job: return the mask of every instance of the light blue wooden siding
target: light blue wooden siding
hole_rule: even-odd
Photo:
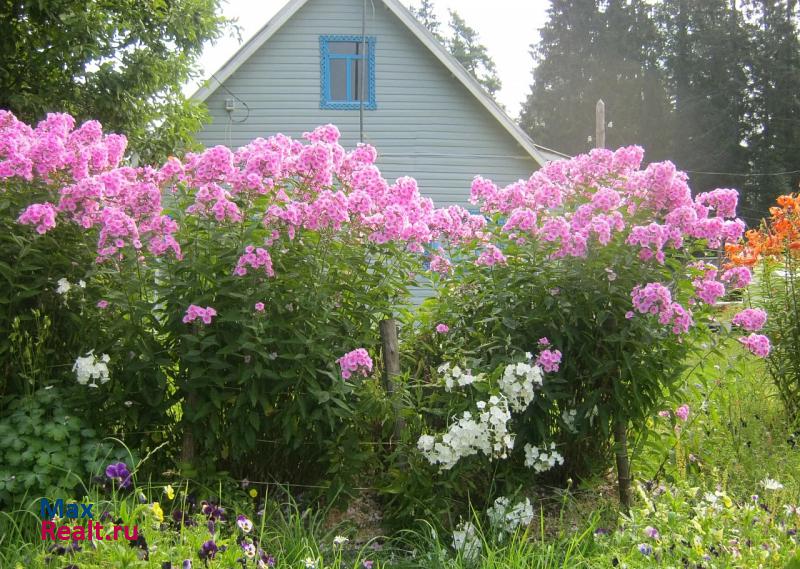
[[[437,205],[466,204],[472,178],[479,174],[504,184],[528,177],[537,166],[534,160],[425,46],[378,0],[367,3],[366,34],[376,37],[376,110],[364,111],[365,141],[378,148],[380,169],[389,182],[404,174],[416,178],[423,194],[433,198]],[[206,101],[213,120],[198,137],[207,146],[222,144],[237,148],[256,137],[282,132],[296,137],[320,124],[333,123],[341,130],[345,147],[353,147],[359,141],[359,112],[355,110],[320,110],[320,58],[319,35],[361,34],[362,0],[310,0],[224,83],[225,87],[248,104],[251,113],[245,123],[230,122],[225,108],[226,90],[219,86]],[[245,114],[237,110],[233,120],[241,119]]]

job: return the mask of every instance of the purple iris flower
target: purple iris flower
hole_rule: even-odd
[[[648,556],[653,553],[653,548],[648,544],[643,543],[638,545],[638,550],[644,555],[648,555]]]
[[[120,488],[128,488],[131,483],[131,474],[126,464],[121,462],[116,462],[108,465],[105,471],[106,476],[113,481],[118,483]]]

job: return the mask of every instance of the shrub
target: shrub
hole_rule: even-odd
[[[378,322],[405,304],[423,246],[438,238],[453,239],[480,226],[482,219],[456,207],[436,211],[431,201],[421,197],[413,179],[403,177],[390,185],[374,165],[376,150],[363,144],[349,153],[338,144],[339,131],[330,124],[305,134],[303,142],[281,135],[256,140],[234,152],[221,146],[155,167],[119,167],[125,140],[113,135],[104,136],[99,124],[90,121],[74,131],[72,118],[54,114],[33,129],[0,111],[0,175],[15,204],[29,203],[7,214],[30,227],[28,237],[45,251],[56,247],[50,236],[65,227],[80,234],[80,243],[94,239],[92,267],[83,256],[78,261],[87,288],[76,291],[88,299],[81,306],[82,343],[68,346],[70,359],[108,353],[108,381],[84,392],[108,425],[122,431],[170,431],[171,423],[179,421],[185,458],[210,468],[227,466],[234,459],[239,470],[279,476],[290,472],[295,481],[329,474],[340,480],[362,472],[368,454],[360,441],[382,431],[383,416],[361,416],[359,410],[381,411],[381,391],[359,372],[349,380],[337,361],[354,350],[379,351]]]
[[[622,447],[628,426],[641,430],[680,376],[689,355],[718,325],[715,306],[727,291],[747,285],[748,271],[724,271],[715,262],[715,253],[741,236],[745,226],[736,216],[737,192],[724,188],[692,197],[685,175],[668,162],[641,167],[642,149],[632,146],[615,151],[596,150],[587,155],[548,164],[526,180],[501,188],[479,177],[472,184],[472,199],[488,220],[478,237],[453,244],[442,241],[440,250],[432,251],[431,276],[438,295],[422,307],[425,313],[411,346],[411,357],[422,361],[415,383],[424,385],[425,414],[418,421],[436,430],[457,420],[464,404],[462,394],[432,396],[441,390],[441,378],[433,370],[443,363],[457,363],[489,377],[522,360],[547,370],[556,350],[564,357],[559,367],[537,384],[531,404],[514,416],[508,430],[515,435],[508,460],[519,467],[526,464],[539,473],[556,465],[550,443],[567,460],[560,476],[581,475],[608,464],[611,432]],[[472,490],[482,497],[494,482],[512,485],[524,483],[520,473],[512,477],[506,468],[473,459],[446,478],[460,496],[476,481]],[[769,347],[767,338],[754,333],[743,338],[749,350],[762,355]],[[435,330],[440,323],[449,328],[446,334]],[[532,360],[530,354],[546,348],[539,356]],[[544,464],[536,455],[546,453]]]

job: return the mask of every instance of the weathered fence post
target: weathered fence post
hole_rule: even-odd
[[[187,418],[195,410],[197,403],[197,394],[193,391],[189,391],[186,396],[182,407],[184,428],[181,453],[181,463],[194,465],[195,451],[196,445],[193,430],[193,426]]]
[[[614,444],[620,503],[623,509],[627,514],[631,504],[631,495],[630,490],[631,482],[627,440],[627,421],[615,416],[613,430]],[[605,104],[600,98],[596,105],[595,138],[596,148],[604,148],[606,123],[605,116]]]
[[[596,105],[596,118],[595,131],[596,129],[595,138],[596,148],[605,148],[605,106],[603,100],[599,99]]]
[[[624,511],[628,513],[631,503],[631,494],[630,490],[631,486],[630,467],[627,444],[627,426],[626,422],[616,417],[614,427],[614,432],[615,452],[618,481],[618,487],[620,502]]]
[[[400,375],[399,345],[396,320],[389,318],[381,321],[379,325],[382,343],[384,366],[384,373],[383,382],[387,393],[392,400],[393,404],[395,419],[394,428],[394,436],[397,441],[400,437],[405,426],[405,423],[400,414],[401,405],[395,396],[395,385],[394,378]]]

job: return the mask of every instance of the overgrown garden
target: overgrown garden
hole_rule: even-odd
[[[557,566],[784,566],[795,556],[800,485],[797,475],[797,263],[800,244],[800,204],[795,196],[782,196],[762,229],[745,232],[732,188],[692,195],[687,176],[668,162],[645,164],[641,147],[601,150],[547,165],[526,179],[502,188],[477,176],[470,191],[479,215],[457,206],[437,209],[409,177],[387,182],[376,166],[377,150],[367,145],[343,149],[335,126],[323,125],[296,141],[280,133],[234,150],[219,146],[144,167],[125,162],[126,140],[91,121],[78,125],[70,115],[52,114],[33,127],[0,110],[0,192],[2,303],[0,458],[1,552],[3,566],[322,567]],[[41,498],[93,503],[96,519],[139,529],[135,541],[42,541]],[[387,350],[386,333],[398,325],[399,355]],[[431,297],[414,307],[412,290],[430,287]]]

